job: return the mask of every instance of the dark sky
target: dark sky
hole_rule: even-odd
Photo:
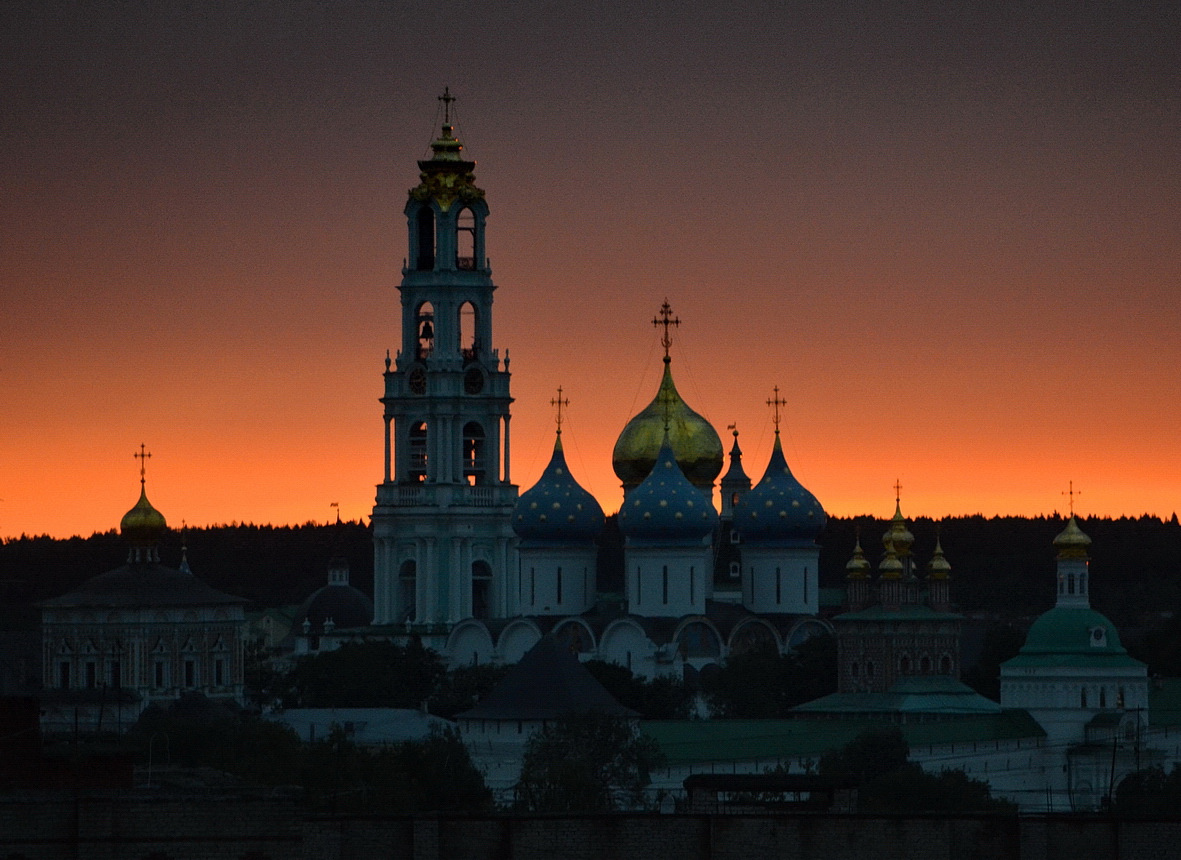
[[[1083,488],[1082,512],[1170,515],[1178,506],[1181,384],[1181,6],[1175,3],[946,4],[248,3],[44,3],[0,5],[0,279],[5,295],[0,342],[0,535],[108,529],[135,499],[136,447],[148,443],[151,498],[172,522],[289,522],[368,514],[381,469],[381,359],[397,342],[397,286],[406,245],[402,206],[438,125],[436,96],[448,85],[457,96],[458,129],[489,198],[488,250],[498,285],[494,345],[513,356],[513,479],[528,487],[547,461],[554,425],[548,402],[559,384],[572,400],[566,450],[576,476],[612,511],[620,500],[609,453],[621,426],[655,394],[660,352],[650,320],[666,295],[681,319],[672,365],[683,396],[721,431],[737,422],[750,473],[761,475],[772,437],[766,401],[777,384],[786,399],[785,447],[790,465],[830,512],[889,514],[898,477],[907,514],[1038,513],[1061,509],[1068,480]]]

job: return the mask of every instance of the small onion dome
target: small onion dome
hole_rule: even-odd
[[[879,565],[880,578],[885,579],[900,579],[903,577],[904,567],[902,563],[898,558],[895,548],[892,542],[887,542],[886,547],[886,553]]]
[[[657,542],[699,542],[713,533],[719,518],[717,512],[700,490],[691,483],[682,471],[674,455],[668,434],[665,434],[663,442],[657,453],[655,464],[646,478],[625,497],[618,519],[621,533],[629,539]]]
[[[124,515],[120,524],[121,534],[134,546],[156,546],[167,530],[167,524],[164,516],[151,505],[146,495],[146,489],[141,483],[141,495],[136,505]]]
[[[846,579],[869,579],[871,571],[871,566],[864,554],[858,537],[856,541],[853,556],[846,565]]]
[[[513,512],[512,525],[517,535],[525,541],[591,542],[598,536],[605,522],[602,508],[592,495],[578,484],[570,474],[559,435],[556,441],[550,462],[535,485],[519,497]]]
[[[933,556],[927,566],[927,573],[928,579],[950,579],[951,566],[945,557],[941,545],[941,540],[937,537],[937,541]]]
[[[1054,539],[1053,543],[1058,549],[1058,560],[1077,559],[1086,560],[1088,556],[1088,548],[1093,541],[1080,529],[1074,515],[1072,514],[1065,527]]]
[[[618,438],[613,451],[613,468],[623,485],[625,494],[640,484],[652,470],[665,433],[667,411],[667,431],[679,468],[686,478],[700,489],[710,489],[723,466],[723,451],[720,438],[708,421],[687,406],[677,391],[670,371],[670,360],[666,357],[662,381],[656,396],[648,406],[628,422]]]
[[[826,514],[815,496],[796,479],[787,465],[777,433],[769,463],[763,477],[755,487],[743,496],[735,507],[734,525],[745,541],[814,541],[826,524]]]
[[[896,501],[896,510],[887,530],[883,535],[882,540],[884,547],[892,542],[895,553],[900,557],[909,556],[914,539],[914,536],[907,527],[907,523],[900,510],[900,501]]]
[[[363,592],[346,583],[333,582],[318,589],[297,609],[292,628],[293,632],[301,630],[305,622],[309,623],[308,632],[315,634],[326,632],[325,625],[331,621],[331,627],[340,629],[370,626],[374,615],[373,603]]]

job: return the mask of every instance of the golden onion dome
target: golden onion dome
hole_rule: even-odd
[[[866,579],[870,577],[871,565],[864,555],[859,537],[856,540],[853,556],[846,565],[846,579]]]
[[[884,546],[893,545],[894,550],[899,557],[905,557],[911,554],[911,547],[914,541],[914,536],[907,527],[907,523],[900,510],[900,501],[896,501],[896,510],[887,530],[883,535],[882,540]]]
[[[903,577],[904,567],[897,555],[896,549],[891,541],[887,541],[886,546],[886,553],[879,565],[880,577],[883,579],[900,579]]]
[[[722,468],[724,459],[720,437],[709,423],[687,405],[678,393],[671,374],[670,360],[666,355],[663,376],[657,395],[647,407],[629,421],[618,438],[613,451],[613,467],[626,493],[638,486],[652,470],[664,437],[667,414],[668,435],[677,464],[687,479],[700,489],[709,491]]]
[[[927,566],[928,579],[946,579],[950,578],[951,565],[945,557],[941,544],[941,540],[938,536],[933,556]]]
[[[1093,541],[1081,530],[1073,513],[1065,526],[1065,529],[1054,538],[1053,545],[1058,548],[1057,558],[1061,560],[1072,559],[1088,559],[1088,548]]]
[[[121,534],[134,546],[155,546],[167,530],[167,524],[164,516],[151,505],[146,495],[146,488],[141,484],[141,495],[135,506],[124,515],[120,524]]]

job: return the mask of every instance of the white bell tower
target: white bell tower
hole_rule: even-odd
[[[492,310],[494,286],[485,252],[484,231],[488,211],[483,191],[474,185],[474,161],[464,160],[449,117],[453,96],[445,90],[442,134],[432,143],[433,157],[419,162],[421,183],[410,191],[406,207],[409,253],[401,284],[401,346],[395,359],[386,358],[384,406],[385,436],[384,471],[372,517],[375,543],[375,624],[395,626],[423,637],[423,643],[441,650],[451,627],[466,618],[495,619],[507,615],[507,573],[515,567],[511,514],[518,495],[509,475],[509,360],[492,347]]]

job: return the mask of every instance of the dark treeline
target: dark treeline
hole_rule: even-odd
[[[370,527],[354,522],[335,525],[269,526],[229,525],[187,530],[188,559],[195,575],[222,591],[248,598],[256,607],[296,604],[325,582],[327,561],[338,550],[350,561],[352,584],[372,595],[373,551]],[[1028,619],[1053,605],[1055,552],[1051,541],[1063,526],[1062,519],[970,516],[944,519],[938,523],[945,553],[952,566],[953,600],[961,611],[1007,619]],[[1181,610],[1181,527],[1176,518],[1083,518],[1080,525],[1092,539],[1092,604],[1119,624],[1131,623],[1150,613]],[[16,607],[68,592],[90,577],[125,563],[127,548],[121,537],[113,531],[80,538],[20,537],[0,543],[0,598],[11,625]],[[887,521],[865,518],[831,518],[821,538],[820,570],[821,586],[841,587],[858,526],[866,555],[875,566],[882,554],[881,536]],[[612,516],[601,542],[599,590],[618,591],[622,578],[622,547]],[[935,543],[937,522],[920,516],[909,525],[915,535],[914,552],[920,568],[929,560]],[[172,530],[160,548],[162,562],[173,568],[181,562],[181,534]]]

